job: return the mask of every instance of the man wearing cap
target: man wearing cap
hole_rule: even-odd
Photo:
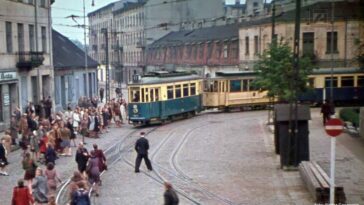
[[[135,167],[135,172],[138,173],[142,158],[145,162],[148,169],[148,170],[152,171],[152,166],[150,161],[148,157],[149,142],[148,141],[144,136],[145,136],[145,133],[143,132],[140,133],[141,137],[136,141],[135,148],[137,155]]]

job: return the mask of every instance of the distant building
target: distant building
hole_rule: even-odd
[[[98,96],[96,75],[98,63],[88,56],[88,68],[86,72],[85,67],[85,52],[74,44],[71,40],[54,30],[53,31],[53,52],[55,93],[54,92],[55,100],[55,111],[65,110],[69,106],[73,107],[77,104],[79,99],[84,96],[89,96],[91,97]],[[88,77],[88,87],[86,84]]]
[[[0,0],[0,83],[0,132],[9,126],[11,113],[19,106],[23,112],[29,102],[33,102],[37,108],[41,101],[44,97],[53,96],[53,75],[52,58],[51,23],[51,4],[54,2],[49,0],[36,1],[20,0],[16,1]]]
[[[111,87],[118,82],[127,83],[134,72],[140,73],[146,70],[145,56],[148,49],[148,45],[172,31],[188,30],[206,27],[226,24],[224,8],[224,0],[190,0],[186,1],[164,0],[124,0],[117,1],[88,14],[90,29],[91,27],[89,40],[90,46],[89,55],[101,64],[98,76],[100,87],[104,87],[106,78],[105,65],[105,38],[100,29],[107,28],[109,33],[109,62],[111,78]],[[110,92],[113,93],[113,88]]]
[[[231,24],[229,25],[203,28],[187,31],[171,32],[165,36],[148,46],[148,51],[147,60],[148,70],[192,70],[197,71],[200,75],[204,76],[208,75],[213,76],[216,71],[235,71],[239,70],[239,24]]]
[[[302,7],[301,20],[300,54],[306,56],[311,57],[317,68],[327,68],[331,66],[331,10],[331,2],[327,1],[312,4]],[[335,67],[358,67],[356,59],[357,46],[355,42],[364,38],[364,20],[361,12],[364,10],[363,6],[358,0],[335,2],[334,40],[333,53]],[[242,22],[239,33],[240,45],[240,62],[242,66],[251,70],[259,57],[271,42],[271,30],[272,26],[270,17],[252,21]],[[293,48],[295,11],[291,10],[276,17],[275,31],[278,41],[286,42]]]

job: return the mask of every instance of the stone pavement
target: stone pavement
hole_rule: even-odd
[[[286,204],[309,205],[314,203],[301,178],[298,171],[281,171],[279,157],[274,154],[273,135],[265,126],[266,114],[265,110],[258,112],[225,113],[217,114],[205,114],[188,120],[178,121],[161,127],[154,133],[147,137],[151,144],[151,156],[153,163],[175,172],[172,164],[174,151],[183,139],[184,134],[191,128],[205,124],[191,133],[183,143],[176,158],[177,164],[184,174],[192,179],[191,184],[197,184],[207,189],[211,192],[227,199],[234,204],[267,204],[271,205]],[[134,174],[133,168],[120,161],[103,176],[103,186],[101,192],[101,196],[97,199],[95,204],[133,204],[137,205],[148,204],[162,204],[163,198],[163,187],[143,174]],[[364,144],[359,139],[344,134],[339,137],[337,145],[336,176],[336,182],[344,186],[348,204],[364,204],[364,162],[362,158],[364,151]],[[310,154],[311,160],[316,160],[329,174],[330,138],[326,135],[321,122],[321,117],[318,109],[312,109],[312,119],[310,123]],[[199,198],[199,193],[189,193],[203,204],[225,204],[220,201]],[[181,196],[181,204],[194,204]],[[172,177],[166,178],[174,184],[180,183]],[[128,158],[134,163],[135,155],[133,151]],[[145,165],[142,163],[142,170],[146,170]],[[161,149],[157,148],[162,143]]]
[[[12,191],[13,187],[17,185],[17,180],[23,178],[24,174],[21,164],[21,149],[13,152],[9,154],[8,160],[10,164],[7,166],[7,170],[10,176],[0,176],[0,205],[6,205],[11,204]],[[125,125],[121,128],[110,128],[110,132],[102,134],[100,138],[97,139],[85,138],[86,146],[88,150],[91,150],[94,143],[98,144],[99,148],[104,150],[111,146],[122,136],[129,132],[133,128],[129,125]],[[56,162],[56,168],[61,177],[62,181],[64,181],[70,177],[77,168],[77,166],[74,158],[74,154],[77,148],[72,147],[73,157],[61,157]],[[76,142],[81,141],[81,137],[79,136]]]

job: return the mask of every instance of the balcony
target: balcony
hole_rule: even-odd
[[[145,48],[145,43],[142,41],[138,41],[136,44],[137,49],[138,48],[143,48],[141,49]]]
[[[16,66],[19,70],[24,71],[28,71],[34,68],[38,67],[43,64],[44,59],[43,52],[35,52],[32,51],[28,52],[19,52],[17,55],[17,62]]]

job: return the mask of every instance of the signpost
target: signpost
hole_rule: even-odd
[[[325,123],[325,130],[328,135],[331,136],[331,154],[330,173],[330,179],[331,177],[330,184],[330,204],[335,204],[335,157],[336,136],[340,135],[342,133],[343,129],[343,122],[339,119],[331,119]]]

